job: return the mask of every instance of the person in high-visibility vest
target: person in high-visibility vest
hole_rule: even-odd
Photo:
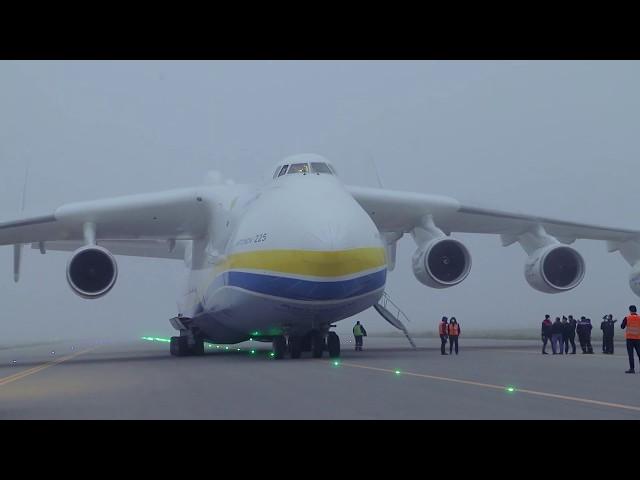
[[[637,309],[635,305],[631,305],[629,308],[629,315],[623,319],[621,326],[622,330],[626,328],[626,333],[625,335],[630,367],[625,373],[635,373],[634,356],[634,349],[640,360],[640,317],[637,313]]]
[[[353,326],[353,333],[355,340],[355,351],[362,351],[363,341],[363,336],[367,335],[366,331],[359,321]]]
[[[455,352],[458,356],[458,338],[461,332],[460,327],[455,317],[451,317],[448,328],[449,342],[449,354],[453,354],[452,353],[453,348],[455,344]]]
[[[439,325],[439,333],[441,341],[441,355],[447,355],[446,351],[445,351],[447,340],[448,334],[448,330],[447,317],[443,316],[440,324]]]

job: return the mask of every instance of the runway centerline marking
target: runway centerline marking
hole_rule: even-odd
[[[0,387],[13,382],[34,374],[53,366],[72,359],[78,356],[88,352],[96,349],[98,347],[92,347],[54,360],[32,368],[18,372],[14,374],[0,379]]]
[[[577,402],[608,407],[635,411],[640,412],[640,407],[636,406],[621,404],[565,395],[544,392],[526,389],[515,388],[514,393],[523,393],[531,395]],[[504,386],[472,381],[411,372],[402,371],[402,376],[409,376],[469,385],[497,390],[506,391],[508,387]],[[345,362],[340,362],[341,366],[379,371],[387,373],[396,373],[396,370],[382,368],[356,364]]]

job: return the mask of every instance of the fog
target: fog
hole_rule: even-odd
[[[376,186],[375,162],[385,188],[450,195],[467,204],[640,230],[635,188],[640,170],[640,62],[402,61],[306,61],[166,62],[128,61],[24,62],[4,61],[0,63],[0,221],[19,217],[26,165],[30,165],[25,214],[49,214],[62,203],[202,184],[206,171],[217,170],[239,183],[259,181],[280,158],[293,153],[316,152],[335,162],[344,183]],[[471,273],[461,285],[445,290],[432,290],[413,278],[410,259],[416,245],[408,235],[399,242],[397,267],[388,277],[387,291],[411,319],[411,331],[434,330],[441,315],[455,315],[465,329],[538,327],[544,313],[590,315],[596,324],[605,312],[621,317],[630,303],[640,303],[628,287],[629,265],[617,254],[607,254],[604,242],[578,241],[574,245],[586,259],[587,273],[582,284],[571,292],[553,296],[530,289],[522,274],[526,256],[517,244],[503,249],[496,235],[454,235],[465,242],[474,258]],[[177,291],[185,271],[182,262],[119,257],[120,277],[114,290],[103,299],[88,301],[73,295],[64,278],[68,254],[25,249],[21,282],[13,283],[11,247],[0,247],[0,344],[63,338],[135,338],[141,335],[171,335],[168,319],[176,313]],[[372,309],[357,316],[370,331],[394,331]],[[340,322],[338,332],[348,333],[355,318]]]

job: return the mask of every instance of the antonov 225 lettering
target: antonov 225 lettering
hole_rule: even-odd
[[[443,196],[343,185],[331,163],[319,155],[304,154],[286,158],[275,166],[272,180],[258,184],[236,184],[215,178],[206,186],[63,205],[50,214],[0,223],[0,245],[14,245],[14,278],[19,279],[22,246],[29,243],[35,249],[72,252],[65,273],[71,289],[83,298],[94,299],[106,295],[116,284],[118,270],[115,255],[182,260],[188,270],[188,278],[178,301],[178,316],[169,320],[179,334],[171,338],[170,353],[180,356],[204,353],[204,341],[226,344],[240,343],[249,339],[272,342],[275,358],[298,357],[307,350],[315,357],[340,355],[340,340],[331,328],[334,323],[373,307],[389,322],[406,332],[402,323],[380,303],[384,294],[387,272],[394,269],[397,240],[410,233],[417,246],[411,262],[416,280],[432,288],[448,288],[463,282],[471,269],[471,255],[463,243],[450,235],[454,232],[499,234],[504,247],[518,242],[526,252],[525,277],[530,286],[547,294],[568,291],[579,285],[586,271],[583,257],[569,245],[577,239],[604,240],[610,252],[619,251],[632,267],[629,287],[640,297],[640,232],[551,219],[474,207]]]

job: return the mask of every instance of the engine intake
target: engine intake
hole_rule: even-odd
[[[532,253],[525,265],[525,277],[527,281],[534,289],[546,293],[557,293],[571,290],[580,284],[585,274],[585,264],[581,255],[574,249],[567,246],[553,245],[539,249]]]
[[[104,296],[112,289],[116,282],[118,273],[117,264],[115,259],[111,253],[103,247],[93,245],[80,248],[73,253],[67,265],[67,280],[74,293],[86,299],[95,299]]]
[[[458,284],[466,278],[470,271],[471,265],[471,257],[467,248],[459,240],[448,238],[436,238],[415,251],[412,260],[413,271],[416,278],[423,284],[435,288],[447,288]]]

